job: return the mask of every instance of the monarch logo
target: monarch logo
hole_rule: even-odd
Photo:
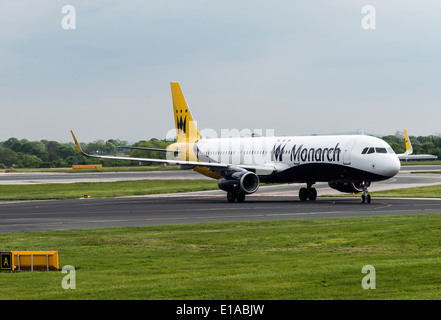
[[[290,156],[290,160],[294,162],[300,162],[300,160],[303,162],[310,161],[321,162],[326,161],[331,162],[340,161],[340,156],[341,150],[338,146],[339,144],[338,142],[334,148],[303,148],[303,145],[300,145],[297,150],[295,144],[293,147]]]
[[[273,151],[273,161],[283,161],[283,155],[287,153],[290,155],[290,161],[295,163],[300,162],[331,162],[340,161],[340,157],[341,149],[339,148],[339,144],[338,142],[334,148],[304,148],[303,144],[299,146],[295,145],[292,148],[289,152],[285,152],[286,144],[282,146],[283,145],[274,146]]]
[[[182,132],[186,133],[186,115],[183,120],[182,117],[182,116],[176,118],[177,127],[178,131],[184,131]]]

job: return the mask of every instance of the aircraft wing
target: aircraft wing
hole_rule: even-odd
[[[175,152],[174,150],[160,149],[156,148],[140,147],[122,146],[118,146],[118,148],[127,149],[132,149],[148,151],[165,152],[169,152],[173,153]]]
[[[84,152],[81,148],[72,130],[71,129],[71,133],[75,143],[78,152],[83,155],[87,157],[103,159],[114,160],[138,161],[143,162],[147,162],[164,163],[174,165],[198,166],[202,167],[215,168],[226,168],[230,169],[234,171],[240,171],[246,169],[239,168],[228,164],[208,162],[189,161],[181,160],[156,159],[146,158],[126,157],[110,156],[90,155]]]

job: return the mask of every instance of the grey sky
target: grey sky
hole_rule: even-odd
[[[5,0],[0,3],[0,140],[16,137],[20,139],[71,141],[69,129],[73,129],[81,141],[106,140],[112,138],[132,141],[164,137],[174,124],[169,81],[179,81],[199,129],[210,128],[220,133],[222,129],[273,129],[276,135],[296,135],[337,133],[357,130],[377,134],[392,134],[407,127],[409,135],[427,135],[441,132],[439,103],[441,96],[441,2],[428,0],[364,1],[351,0],[283,1],[134,0],[130,1],[104,0],[89,1],[83,0],[61,1]],[[62,7],[68,4],[76,8],[76,30],[65,30],[61,28]],[[362,30],[363,5],[373,5],[376,10],[376,30]]]

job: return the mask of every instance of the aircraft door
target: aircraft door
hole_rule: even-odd
[[[348,141],[344,149],[343,156],[343,164],[346,165],[350,165],[351,163],[351,152],[356,141],[355,139],[352,139]]]

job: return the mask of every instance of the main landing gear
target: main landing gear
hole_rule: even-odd
[[[317,192],[315,188],[312,188],[312,185],[316,182],[308,182],[306,188],[301,188],[299,191],[299,197],[301,201],[305,201],[309,199],[311,201],[312,201],[316,200],[317,196]]]
[[[239,203],[244,202],[245,200],[245,193],[243,192],[227,192],[227,201],[230,203],[232,203],[236,201]]]
[[[361,183],[363,195],[362,193],[361,197],[361,202],[362,204],[367,203],[371,203],[371,197],[369,193],[368,195],[368,191],[367,189],[370,184],[370,182],[364,182],[364,181]]]

